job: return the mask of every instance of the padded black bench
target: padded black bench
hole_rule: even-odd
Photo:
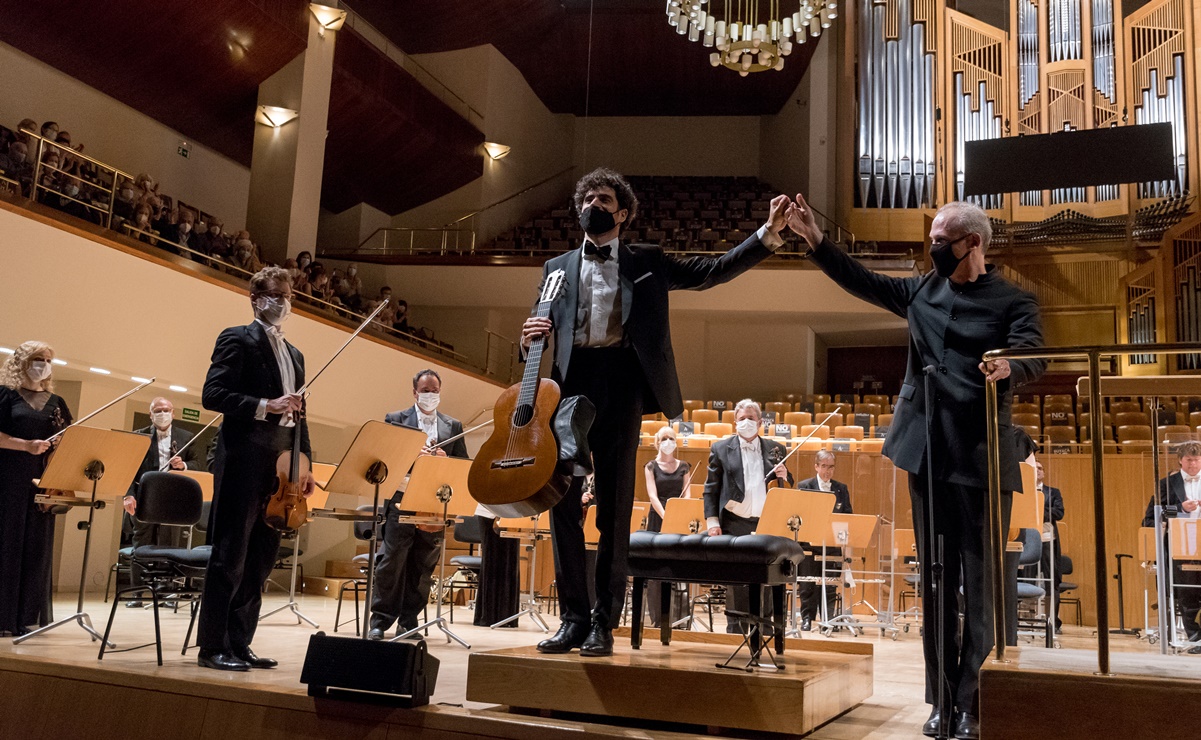
[[[784,653],[784,587],[796,579],[799,565],[806,556],[802,546],[790,540],[772,535],[712,536],[705,534],[683,535],[638,531],[631,534],[628,562],[633,584],[632,648],[639,649],[642,635],[642,597],[645,581],[650,579],[662,581],[659,597],[663,606],[661,625],[661,643],[667,646],[671,641],[670,598],[669,582],[678,582],[750,586],[750,609],[752,614],[761,614],[760,589],[753,586],[771,586],[772,594],[775,650],[778,655]]]

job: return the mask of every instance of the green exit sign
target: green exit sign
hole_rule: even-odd
[[[181,141],[177,147],[177,152],[181,157],[185,158],[189,158],[190,154],[190,145],[186,142]]]
[[[200,419],[200,412],[198,409],[184,408],[182,411],[182,419],[186,421],[191,421],[198,422]]]

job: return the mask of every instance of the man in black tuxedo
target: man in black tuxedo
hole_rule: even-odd
[[[1186,442],[1177,446],[1176,452],[1181,469],[1160,480],[1157,495],[1150,500],[1142,523],[1142,527],[1153,527],[1155,523],[1155,505],[1164,506],[1164,518],[1201,518],[1201,442]],[[1176,586],[1176,601],[1184,624],[1187,640],[1192,643],[1201,643],[1201,625],[1197,624],[1201,607],[1201,572],[1183,569],[1180,562],[1173,561],[1173,581]],[[1197,644],[1187,652],[1194,654],[1201,653],[1201,644]]]
[[[767,485],[771,477],[777,478],[782,485],[792,486],[793,480],[783,461],[788,453],[780,443],[759,436],[762,413],[760,406],[750,399],[744,399],[735,405],[735,420],[736,434],[713,444],[709,456],[707,476],[703,491],[704,507],[709,535],[746,535],[755,533],[767,495]],[[750,586],[730,587],[729,610],[748,614],[750,607]],[[745,634],[744,619],[727,615],[727,633]],[[770,593],[765,587],[760,595],[761,615],[766,617],[772,613]]]
[[[259,617],[262,590],[278,554],[281,534],[264,523],[264,505],[276,487],[276,461],[280,453],[292,450],[294,435],[300,434],[300,451],[312,459],[308,428],[303,413],[303,395],[297,392],[305,384],[304,355],[285,340],[282,325],[290,313],[292,290],[288,273],[280,267],[266,267],[250,279],[250,297],[256,320],[249,325],[228,328],[218,336],[202,394],[204,408],[224,414],[213,468],[215,490],[210,537],[212,553],[207,570],[198,628],[199,666],[234,671],[274,667],[277,661],[258,657],[250,648]],[[306,498],[314,492],[311,477],[303,489]]]
[[[194,436],[191,432],[173,425],[173,403],[164,397],[157,397],[150,404],[151,425],[135,431],[151,437],[152,442],[123,501],[124,515],[122,529],[132,535],[132,546],[157,545],[178,547],[182,540],[182,528],[148,523],[136,519],[136,497],[137,487],[144,473],[154,471],[177,470],[205,470],[201,452],[189,444]],[[134,563],[131,569],[131,578],[134,584],[142,584],[141,567]],[[141,601],[131,601],[126,605],[132,608],[142,606]]]
[[[848,487],[843,483],[833,479],[836,462],[836,457],[832,451],[822,450],[816,454],[814,467],[816,475],[797,484],[796,489],[831,493],[836,497],[833,510],[836,514],[853,514]],[[835,587],[830,584],[821,589],[816,582],[805,581],[799,586],[801,630],[810,631],[814,616],[820,613],[828,614],[834,595]],[[822,575],[822,564],[814,558],[807,558],[802,564],[799,570],[800,576],[817,577]],[[823,596],[826,607],[823,611],[817,608],[819,592]],[[827,555],[832,555],[834,551],[827,549]],[[812,546],[806,543],[807,549]]]
[[[628,531],[633,499],[641,415],[660,411],[672,418],[684,410],[669,329],[669,290],[703,290],[728,281],[770,256],[784,242],[779,236],[788,199],[781,195],[772,202],[768,223],[740,245],[719,258],[678,258],[655,246],[622,244],[618,234],[636,218],[639,203],[627,181],[616,172],[600,167],[577,182],[573,200],[586,238],[581,248],[549,260],[544,267],[544,278],[556,269],[565,271],[565,295],[553,304],[549,318],[530,317],[523,326],[522,347],[554,331],[552,378],[559,383],[564,396],[584,395],[595,405],[597,415],[588,437],[595,465],[595,498],[600,539],[596,553],[595,603],[589,608],[579,480],[554,509],[551,522],[562,623],[558,633],[538,645],[541,652],[564,653],[580,647],[582,655],[600,656],[612,654],[612,629],[620,618],[627,578]]]
[[[945,689],[954,703],[954,737],[978,738],[978,671],[993,644],[992,610],[986,555],[988,465],[985,399],[986,381],[997,381],[999,422],[1003,439],[1008,440],[1013,387],[1041,376],[1045,361],[980,361],[984,352],[995,349],[1039,347],[1043,344],[1037,299],[1005,279],[998,268],[984,262],[992,231],[986,212],[972,204],[956,201],[942,206],[932,222],[930,255],[934,269],[920,277],[896,278],[873,273],[827,240],[801,195],[789,210],[789,226],[808,242],[810,259],[846,291],[908,320],[910,343],[906,376],[882,452],[908,474],[915,530],[921,554],[924,616],[942,612]],[[939,728],[937,638],[929,620],[923,634],[927,681],[926,700],[935,707],[922,732],[934,736]],[[1002,492],[1022,491],[1015,444],[1000,444]],[[937,606],[931,588],[929,545],[941,534],[945,538],[944,583]],[[927,532],[927,484],[933,479],[934,533]],[[964,622],[962,640],[957,635],[962,571]],[[1002,504],[1004,530],[1008,528],[1011,494],[1005,492]],[[931,470],[927,468],[927,417],[929,421]],[[923,383],[927,378],[934,398],[925,398]]]
[[[426,528],[399,522],[403,492],[398,490],[386,504],[381,547],[376,564],[369,639],[382,640],[385,632],[396,621],[403,632],[418,627],[417,619],[428,600],[432,584],[432,573],[438,562],[442,532],[441,528]],[[414,407],[386,414],[385,421],[395,425],[423,431],[428,438],[422,454],[468,458],[465,438],[459,438],[445,447],[435,445],[463,433],[462,422],[435,410],[440,403],[441,380],[437,372],[431,368],[419,372],[413,379]]]
[[[1062,623],[1058,615],[1059,604],[1058,595],[1062,577],[1059,566],[1059,559],[1061,552],[1061,545],[1058,532],[1057,523],[1063,519],[1065,511],[1062,495],[1060,489],[1046,485],[1044,481],[1044,469],[1042,463],[1035,459],[1036,489],[1044,494],[1044,527],[1050,526],[1053,537],[1053,547],[1043,542],[1040,570],[1045,576],[1052,572],[1052,557],[1055,557],[1054,578],[1053,586],[1056,599],[1055,631],[1060,632]]]

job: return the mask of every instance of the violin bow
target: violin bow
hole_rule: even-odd
[[[817,432],[837,411],[829,413],[807,436],[799,441],[789,453],[781,460],[773,466],[773,470],[777,466],[786,462],[794,454],[801,449],[804,443],[813,437]],[[774,473],[770,473],[766,476],[766,480],[770,481],[775,476]]]
[[[297,394],[306,395],[310,387],[317,379],[349,345],[370,323],[389,303],[390,299],[383,302],[368,316],[364,320],[343,344],[333,355],[304,386],[297,390]]]
[[[63,434],[69,429],[75,426],[82,424],[121,401],[125,399],[155,382],[157,378],[152,378],[142,383],[82,418],[49,437],[44,441],[51,442]]]

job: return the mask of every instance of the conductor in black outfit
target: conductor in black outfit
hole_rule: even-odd
[[[432,573],[438,562],[442,532],[441,526],[429,531],[412,524],[403,524],[398,521],[403,492],[397,491],[386,504],[381,548],[376,565],[375,582],[369,639],[383,640],[384,632],[396,621],[404,632],[418,627],[417,616],[427,603],[432,585]],[[413,379],[414,407],[386,414],[385,421],[395,425],[423,431],[428,438],[422,454],[468,459],[465,438],[460,438],[443,448],[434,445],[463,433],[462,422],[435,410],[440,402],[441,378],[432,368],[419,372]]]
[[[266,267],[250,279],[250,297],[256,320],[249,325],[227,328],[218,337],[202,393],[203,407],[223,414],[213,469],[215,490],[210,538],[213,552],[207,569],[198,627],[199,666],[232,671],[275,667],[276,661],[256,656],[250,647],[259,617],[262,590],[278,554],[281,534],[264,523],[264,505],[276,487],[276,460],[281,452],[292,449],[294,434],[300,433],[300,451],[312,458],[307,424],[299,413],[303,405],[304,356],[284,339],[282,326],[290,311],[292,293],[290,276],[282,267]],[[303,494],[312,495],[311,480]]]
[[[935,268],[921,277],[895,278],[871,272],[826,239],[800,194],[789,211],[789,226],[808,242],[810,259],[846,291],[907,320],[910,339],[906,376],[882,452],[908,474],[918,552],[927,553],[927,479],[933,477],[935,532],[944,536],[944,587],[937,607],[930,589],[929,557],[922,557],[923,614],[943,613],[945,685],[954,704],[952,729],[956,738],[978,738],[978,672],[993,644],[992,608],[985,554],[988,465],[985,396],[986,379],[997,381],[1000,438],[1008,441],[1013,386],[1038,378],[1046,364],[1037,360],[980,362],[986,350],[1040,347],[1043,342],[1036,298],[1003,278],[998,268],[984,262],[992,231],[986,213],[976,205],[955,201],[941,207],[930,226],[930,256]],[[939,718],[936,696],[938,669],[935,630],[923,630],[926,671],[926,701],[935,707],[922,732],[935,735]],[[1000,444],[1002,492],[1021,491],[1021,478],[1014,444]],[[926,467],[926,410],[931,412],[932,470]],[[956,633],[959,622],[958,596],[963,585],[964,620],[961,639]],[[934,398],[924,398],[923,374],[926,367],[935,368],[928,377]],[[1008,528],[1011,495],[1006,492],[1002,507],[1004,529]]]
[[[836,464],[836,455],[828,450],[821,450],[816,454],[814,467],[816,475],[797,484],[796,489],[831,493],[836,497],[833,512],[839,514],[853,514],[848,486],[832,478]],[[817,608],[819,593],[823,596],[826,607],[824,613],[829,615],[829,608],[833,598],[835,588],[832,584],[820,589],[816,582],[806,581],[799,586],[801,629],[809,632],[814,616],[824,612]],[[817,577],[822,575],[822,564],[815,558],[806,558],[802,563],[798,573],[802,576]],[[827,556],[834,553],[827,549]]]
[[[522,343],[526,348],[534,338],[554,333],[552,378],[559,383],[564,396],[586,395],[596,407],[597,417],[588,436],[595,465],[595,501],[600,538],[596,555],[595,604],[588,597],[579,479],[552,512],[551,522],[562,623],[558,633],[538,645],[541,652],[564,653],[580,647],[582,655],[602,656],[612,654],[612,629],[620,618],[627,578],[627,557],[641,415],[661,411],[670,418],[683,413],[682,397],[676,373],[668,319],[669,290],[706,289],[728,281],[770,256],[783,242],[779,235],[788,199],[782,195],[772,202],[768,223],[740,245],[719,258],[678,258],[655,246],[622,244],[618,236],[637,216],[638,201],[628,182],[615,171],[600,168],[584,176],[576,185],[573,201],[586,237],[582,247],[547,261],[543,277],[555,270],[565,270],[565,295],[553,304],[549,318],[530,317],[523,326]]]

